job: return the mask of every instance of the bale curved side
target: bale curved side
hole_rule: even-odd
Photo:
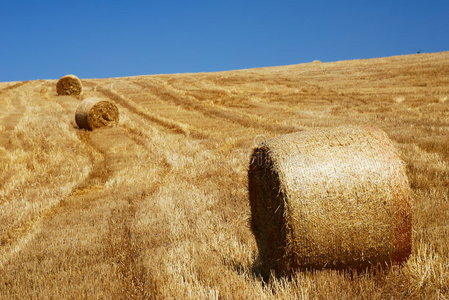
[[[80,129],[92,130],[96,128],[107,127],[112,127],[117,125],[119,121],[119,112],[117,106],[113,103],[108,100],[93,97],[83,100],[78,106],[75,115],[75,119],[76,123]]]
[[[77,76],[73,75],[65,75],[59,79],[56,85],[57,94],[60,95],[80,95],[82,91],[82,85],[81,81]]]
[[[260,259],[265,267],[281,275],[289,274],[295,269],[348,268],[361,269],[374,265],[384,265],[400,263],[406,260],[411,251],[411,211],[409,201],[409,186],[404,166],[390,140],[383,131],[373,128],[347,127],[340,127],[331,129],[317,129],[281,136],[268,141],[253,151],[248,174],[249,198],[251,209],[251,224],[259,249]]]

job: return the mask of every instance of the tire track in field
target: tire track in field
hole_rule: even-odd
[[[168,182],[167,178],[171,172],[173,168],[164,155],[160,162],[161,169],[156,176],[159,179],[148,188],[134,190],[124,198],[128,204],[118,209],[113,210],[108,223],[108,244],[110,249],[109,256],[110,262],[113,266],[117,266],[116,270],[117,274],[120,279],[120,295],[125,295],[125,299],[132,299],[136,297],[139,299],[145,299],[152,298],[150,294],[152,289],[148,289],[148,285],[155,285],[150,278],[146,278],[146,274],[145,269],[142,263],[142,256],[146,250],[142,245],[141,241],[137,238],[133,231],[133,225],[136,221],[136,215],[139,209],[138,205],[147,198],[154,195]],[[151,138],[148,133],[140,130],[139,128],[128,125],[122,125],[128,138],[132,140],[135,144],[145,149],[149,149],[147,143]]]
[[[110,249],[111,263],[118,267],[117,272],[121,284],[119,294],[124,296],[125,299],[152,299],[156,299],[155,295],[151,295],[155,289],[156,284],[152,278],[147,277],[145,267],[142,262],[146,248],[138,237],[133,231],[133,225],[136,220],[136,215],[138,211],[138,204],[148,197],[155,195],[168,181],[167,178],[172,170],[172,167],[164,157],[162,163],[163,168],[160,173],[158,182],[154,183],[149,190],[138,194],[127,197],[127,206],[122,210],[113,212],[111,219],[109,221],[109,236],[108,241]]]
[[[3,117],[0,121],[0,125],[2,125],[3,126],[5,130],[13,130],[23,117],[25,113],[26,109],[22,102],[23,96],[21,95],[17,95],[16,97],[12,98],[9,99],[11,104],[14,108],[5,115]]]
[[[10,131],[14,130],[17,125],[23,118],[27,110],[26,106],[24,104],[24,100],[28,100],[31,99],[29,92],[31,87],[27,87],[28,89],[24,91],[18,90],[16,94],[12,94],[7,98],[10,104],[14,108],[11,110],[7,110],[7,114],[4,115],[0,120],[0,124],[5,130]],[[32,81],[23,81],[3,89],[2,91],[6,90],[12,90],[24,86]],[[44,83],[34,82],[36,83],[35,87],[37,88],[44,85]],[[2,137],[7,140],[7,136],[2,136],[0,139],[0,147],[2,144]]]
[[[63,203],[68,202],[79,195],[88,192],[98,193],[102,187],[113,174],[113,167],[107,162],[111,161],[114,162],[114,159],[109,159],[107,149],[96,143],[91,138],[92,132],[82,131],[77,131],[78,138],[85,146],[88,149],[87,154],[92,165],[92,169],[88,173],[87,177],[73,187],[71,192],[65,197],[51,203],[37,215],[31,216],[30,220],[20,225],[14,231],[18,233],[8,244],[5,248],[0,251],[0,269],[13,258],[13,256],[21,251],[41,232],[44,221],[49,219],[54,215],[57,210]],[[65,112],[69,113],[67,108],[62,105],[58,102],[54,102],[62,107]]]
[[[167,159],[166,153],[160,153],[163,157],[160,164],[163,168],[160,172],[159,179],[147,190],[127,197],[128,206],[122,211],[120,211],[111,217],[109,224],[109,233],[111,237],[108,241],[112,244],[112,258],[114,265],[118,266],[117,271],[121,284],[119,293],[127,299],[157,299],[159,290],[157,276],[152,275],[145,263],[147,258],[148,245],[160,244],[161,237],[157,234],[151,231],[145,233],[145,243],[138,235],[143,233],[136,232],[133,228],[136,221],[138,222],[137,216],[139,209],[139,203],[155,195],[169,183],[174,181],[176,173],[172,173],[174,168]],[[147,142],[152,139],[150,134],[135,127],[127,125],[123,125],[135,142],[148,148]]]
[[[23,95],[18,95],[13,98],[8,99],[12,106],[12,109],[7,111],[7,114],[0,118],[0,126],[2,133],[0,136],[0,149],[2,150],[0,153],[0,163],[4,160],[6,164],[9,160],[7,157],[7,152],[12,146],[12,139],[14,139],[14,135],[13,131],[17,125],[23,118],[26,112],[26,108],[22,102]],[[0,174],[0,188],[1,190],[6,183],[5,177],[12,175],[11,170],[4,172],[8,168],[4,169],[2,171]]]
[[[297,97],[305,99],[311,96],[318,97],[320,98],[313,101],[322,100],[330,104],[340,101],[338,99],[344,100],[347,103],[349,99],[356,102],[349,102],[354,106],[359,106],[370,103],[369,101],[356,96],[345,93],[342,93],[334,89],[313,83],[304,81],[309,79],[297,77],[295,81],[290,77],[278,77],[274,80],[272,76],[266,78],[250,79],[248,74],[247,76],[243,76],[238,80],[230,81],[235,84],[242,83],[244,84],[252,82],[258,82],[269,87],[277,87],[282,86],[289,90],[293,89],[300,90],[304,89],[307,91],[317,91],[317,93],[311,94],[306,93],[295,95]],[[220,86],[222,78],[218,77],[219,78],[211,78],[201,82],[203,83],[208,82],[212,85]],[[279,110],[281,108],[276,104],[273,111]],[[201,84],[197,85],[196,87],[201,88]],[[309,71],[303,71],[299,73],[306,73]],[[291,111],[287,106],[287,111],[291,112]],[[283,107],[281,110],[285,110]],[[268,88],[267,92],[269,92]]]
[[[92,165],[92,167],[87,176],[80,182],[73,187],[71,192],[66,196],[52,203],[28,221],[15,230],[19,235],[14,238],[9,245],[0,251],[0,269],[17,254],[27,247],[43,229],[43,224],[54,216],[62,205],[75,201],[75,205],[77,205],[76,200],[85,205],[86,201],[90,202],[98,200],[101,196],[102,187],[114,175],[114,166],[110,164],[116,161],[108,152],[108,146],[101,143],[101,140],[95,142],[91,137],[96,133],[82,130],[77,131],[78,138],[85,146],[88,149],[87,154]],[[123,133],[139,147],[144,146],[145,142],[143,138],[137,134],[133,134],[133,131],[125,128],[124,130],[117,129],[116,135]],[[165,159],[164,168],[161,174],[161,178],[165,178],[170,172],[169,164]],[[158,190],[158,186],[153,186],[150,190],[144,193],[146,195],[153,194]],[[69,108],[55,101],[68,115]],[[105,138],[109,141],[118,140],[122,140],[122,138],[117,139]],[[139,195],[134,195],[129,198],[139,197]],[[108,130],[106,128],[102,135]],[[83,198],[82,202],[78,199]],[[140,132],[141,136],[144,133]],[[108,129],[110,131],[115,129]]]
[[[155,194],[168,182],[166,179],[172,170],[172,166],[164,156],[160,164],[161,168],[155,174],[159,179],[148,188],[133,190],[124,194],[124,200],[128,202],[126,206],[120,205],[113,209],[108,223],[110,228],[104,234],[112,237],[110,246],[111,250],[103,262],[111,264],[120,279],[120,295],[126,295],[126,298],[132,298],[140,295],[139,299],[153,298],[147,297],[151,290],[147,288],[154,285],[151,278],[147,278],[145,272],[140,271],[145,269],[142,260],[145,251],[136,235],[132,232],[140,202]],[[60,235],[53,233],[65,230],[65,226],[59,227],[53,224],[60,224],[59,218],[52,221],[53,216],[60,216],[61,213],[74,215],[65,217],[75,220],[82,212],[78,208],[92,202],[104,201],[105,193],[98,186],[105,183],[113,176],[115,163],[113,158],[108,155],[114,155],[114,150],[108,151],[107,145],[101,144],[101,140],[95,140],[91,132],[83,131],[78,131],[78,136],[85,146],[98,153],[88,153],[93,166],[87,177],[75,187],[69,195],[43,213],[40,218],[33,224],[31,228],[12,248],[8,256],[1,257],[0,270],[7,263],[12,260],[15,255],[26,248],[30,249],[36,237],[42,235],[41,245],[52,244],[60,244],[59,240],[50,237]],[[141,133],[132,135],[132,130],[117,129],[117,134],[122,133],[135,143],[136,147],[149,149],[146,143],[149,137]],[[57,254],[57,259],[46,265],[46,269],[37,273],[55,270],[63,257]],[[104,132],[110,131],[108,128],[103,131],[98,129],[99,138],[103,139]],[[42,255],[38,251],[35,255]],[[104,168],[109,170],[103,173]],[[53,229],[48,232],[48,227]],[[125,162],[130,163],[129,158]]]
[[[36,216],[34,216],[28,221],[15,230],[23,234],[15,238],[12,242],[10,246],[5,249],[3,255],[0,256],[0,268],[1,268],[32,241],[41,231],[43,222],[53,216],[59,206],[63,203],[69,201],[71,197],[85,190],[90,186],[93,187],[92,183],[99,177],[104,184],[110,176],[110,172],[104,172],[105,169],[108,170],[105,157],[105,152],[101,149],[97,147],[92,143],[87,135],[87,132],[79,132],[78,135],[79,139],[89,148],[88,154],[93,166],[87,177],[74,187],[69,195],[51,204]],[[102,157],[99,162],[95,162],[94,154],[91,151],[97,152]]]
[[[96,90],[101,93],[108,98],[113,100],[133,113],[138,115],[146,120],[156,124],[175,133],[182,134],[186,136],[190,136],[194,138],[201,139],[206,139],[211,137],[208,134],[202,131],[187,124],[176,122],[170,119],[165,118],[154,115],[146,111],[141,108],[131,100],[119,94],[115,91],[111,89],[107,89],[100,86]]]
[[[146,82],[136,81],[131,82],[148,91],[163,100],[182,107],[188,109],[194,110],[199,112],[206,116],[227,121],[227,122],[236,123],[247,128],[261,128],[265,130],[278,132],[289,133],[300,129],[294,126],[289,126],[277,124],[272,124],[274,121],[268,121],[261,118],[260,117],[221,106],[208,104],[206,103],[197,101],[194,97],[187,95],[182,95],[171,87],[171,90],[167,89],[164,83],[160,82],[157,85],[153,83],[158,79],[148,79],[144,81]]]
[[[163,156],[159,165],[163,168],[156,177],[160,178],[146,190],[138,190],[134,193],[126,197],[127,205],[122,209],[113,212],[108,224],[109,232],[108,244],[111,250],[110,255],[111,262],[114,266],[118,266],[116,270],[120,281],[119,294],[123,296],[127,299],[156,299],[158,295],[152,295],[157,289],[157,285],[152,276],[148,277],[143,261],[145,253],[147,249],[133,229],[139,207],[138,206],[141,202],[148,198],[157,194],[172,179],[168,179],[174,167],[168,161],[165,153],[156,153],[156,157]],[[147,142],[151,140],[151,134],[141,130],[138,126],[132,126],[128,124],[123,124],[122,127],[126,130],[129,137],[137,144],[148,150],[149,148]],[[151,236],[147,238],[151,240]]]
[[[23,82],[19,82],[15,84],[8,86],[4,88],[0,89],[0,94],[1,94],[8,91],[15,89],[31,82],[32,81],[21,81]]]

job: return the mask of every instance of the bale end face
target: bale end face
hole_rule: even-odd
[[[93,130],[96,128],[107,127],[112,127],[118,125],[119,121],[119,112],[117,106],[113,102],[106,100],[93,97],[84,100],[79,104],[75,114],[75,119],[76,123],[80,129]]]
[[[248,179],[249,199],[251,210],[251,229],[256,238],[257,245],[259,250],[259,257],[262,273],[269,274],[272,269],[278,274],[285,272],[280,272],[288,267],[284,265],[291,260],[287,258],[288,252],[288,231],[285,212],[284,201],[285,196],[282,191],[280,179],[276,171],[276,166],[271,158],[267,147],[261,147],[254,150],[252,155],[248,173]]]
[[[60,95],[80,95],[82,91],[82,85],[81,81],[77,76],[73,75],[68,75],[61,77],[58,81],[56,85],[57,94]]]
[[[291,274],[294,269],[320,269],[324,268],[345,269],[363,269],[376,265],[400,264],[407,259],[411,251],[411,211],[409,201],[409,187],[403,164],[399,158],[396,150],[384,132],[374,128],[341,127],[332,129],[307,131],[278,137],[255,149],[252,155],[248,173],[249,200],[251,209],[251,228],[255,236],[264,271],[273,271],[280,275]]]

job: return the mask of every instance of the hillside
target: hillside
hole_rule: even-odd
[[[306,299],[311,298],[326,299],[449,298],[449,83],[449,52],[323,63],[318,62],[286,66],[211,73],[160,75],[102,79],[83,79],[84,91],[82,97],[56,96],[55,80],[0,83],[0,298],[30,298],[53,299],[70,298],[203,299],[207,298],[242,299]],[[384,129],[399,149],[405,162],[413,192],[413,253],[406,265],[386,273],[365,273],[354,276],[329,270],[298,274],[290,280],[277,279],[265,285],[252,269],[257,253],[256,244],[248,225],[247,168],[252,147],[263,139],[312,127],[328,127],[343,124],[373,125]],[[120,127],[89,132],[76,129],[74,113],[80,100],[89,96],[107,97],[117,103],[121,116]]]

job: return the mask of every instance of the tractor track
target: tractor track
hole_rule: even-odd
[[[84,205],[88,202],[96,201],[102,197],[102,192],[104,185],[114,174],[114,166],[110,164],[115,162],[115,157],[111,157],[106,145],[102,145],[101,141],[94,141],[91,136],[96,133],[80,130],[77,133],[78,138],[84,145],[92,167],[86,177],[74,186],[69,194],[50,204],[39,213],[20,225],[15,231],[18,234],[0,249],[0,268],[3,268],[16,255],[28,247],[39,234],[43,232],[44,224],[48,222],[55,216],[62,207],[71,204],[71,206]],[[128,200],[133,207],[136,203],[136,199],[142,199],[157,192],[165,178],[171,172],[171,167],[165,158],[162,164],[163,167],[160,174],[160,181],[145,191],[138,191],[129,195]],[[146,148],[144,133],[129,126],[125,126],[123,130],[117,130],[116,134],[120,135],[124,133],[132,141],[138,146]],[[138,110],[130,105],[126,105],[126,100],[115,94],[99,88],[104,93],[119,102],[132,111],[141,116],[143,115]],[[9,89],[16,88],[29,82],[24,82],[8,87]],[[56,102],[68,115],[68,108],[56,101]],[[173,127],[166,124],[164,127]],[[17,101],[13,104],[17,107]],[[148,115],[146,119],[151,118]]]
[[[14,84],[1,89],[0,90],[0,94],[1,94],[8,91],[15,89],[32,82],[33,81],[21,81],[23,82],[19,82]]]
[[[7,130],[13,130],[23,117],[27,108],[22,104],[23,96],[19,95],[15,98],[10,100],[11,103],[13,107],[13,110],[7,112],[0,121],[0,125],[1,125]]]
[[[0,251],[0,268],[3,268],[14,256],[25,248],[33,241],[38,234],[42,232],[43,224],[54,216],[62,205],[67,204],[86,194],[90,196],[88,201],[93,201],[99,198],[101,195],[102,188],[107,181],[113,176],[114,171],[110,163],[115,161],[111,159],[107,150],[92,140],[91,132],[83,131],[77,131],[78,139],[83,143],[87,150],[86,152],[92,167],[85,178],[74,186],[69,194],[50,204],[37,214],[32,216],[29,220],[21,224],[13,230],[18,233]],[[68,113],[68,109],[56,102]],[[86,201],[80,201],[85,205]],[[136,138],[129,138],[136,141]]]
[[[272,122],[265,120],[258,116],[245,113],[221,106],[208,104],[206,103],[197,101],[194,97],[187,95],[179,95],[181,94],[173,89],[170,90],[163,87],[164,83],[161,82],[157,85],[153,83],[158,79],[151,79],[144,82],[138,81],[133,81],[133,83],[155,95],[159,97],[160,99],[182,107],[186,109],[198,111],[204,115],[210,117],[217,119],[221,119],[231,123],[236,123],[245,128],[261,128],[265,130],[288,133],[299,130],[294,126],[288,126],[276,124],[272,124]]]
[[[103,183],[107,181],[108,177],[99,177],[99,174],[105,174],[104,168],[107,167],[104,152],[93,144],[86,135],[85,131],[78,134],[81,141],[91,150],[88,154],[93,166],[86,178],[76,185],[72,190],[70,194],[51,204],[36,216],[34,216],[28,221],[15,230],[20,233],[11,243],[3,252],[0,261],[0,268],[2,268],[8,261],[12,259],[14,255],[21,251],[41,232],[43,223],[54,215],[59,207],[64,203],[70,201],[71,197],[90,187],[94,179],[100,178]],[[98,162],[94,162],[94,156],[91,151],[92,150],[100,154],[103,158]],[[110,172],[106,172],[107,175]]]
[[[181,123],[165,118],[154,115],[144,110],[138,106],[131,100],[119,94],[115,91],[111,89],[107,89],[100,86],[96,90],[101,93],[108,98],[113,100],[133,113],[138,115],[146,120],[156,124],[175,133],[184,135],[188,137],[192,137],[198,139],[206,139],[211,137],[208,134],[198,129],[186,124]]]

